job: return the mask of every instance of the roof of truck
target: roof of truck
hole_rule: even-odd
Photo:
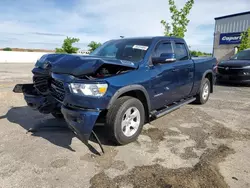
[[[119,39],[159,39],[157,40],[162,39],[176,39],[185,40],[183,39],[178,37],[174,37],[170,36],[172,37],[168,36],[141,36],[137,37],[129,37],[125,38],[127,37],[121,38]]]

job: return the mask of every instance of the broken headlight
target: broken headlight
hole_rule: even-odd
[[[106,92],[108,87],[108,84],[104,83],[100,84],[90,84],[74,83],[70,83],[69,86],[71,93],[72,93],[83,96],[90,96],[99,97],[103,96]]]

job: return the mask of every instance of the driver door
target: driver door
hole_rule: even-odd
[[[170,104],[176,100],[178,96],[174,93],[177,91],[178,83],[178,79],[176,75],[175,74],[174,62],[168,62],[164,63],[158,63],[151,66],[151,92],[152,100],[151,98],[152,103],[151,105],[153,109],[158,109],[164,106],[165,105]],[[172,42],[168,40],[165,41],[165,40],[158,43],[153,53],[152,57],[156,57],[156,58],[160,57],[164,54],[174,53]]]

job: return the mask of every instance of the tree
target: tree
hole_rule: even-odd
[[[196,56],[210,56],[213,54],[204,52],[198,51],[194,51],[190,50],[190,54],[195,57]]]
[[[68,37],[65,39],[64,40],[63,44],[61,48],[56,48],[56,53],[67,53],[71,54],[74,53],[78,53],[76,52],[80,49],[76,47],[71,46],[73,45],[73,43],[79,42],[80,39],[76,38],[72,38]]]
[[[175,4],[174,0],[169,0],[169,9],[172,15],[171,14],[171,18],[172,20],[171,25],[164,20],[161,20],[161,23],[164,27],[164,35],[167,36],[174,36],[182,38],[184,38],[185,34],[186,33],[188,24],[190,20],[187,19],[188,14],[189,14],[191,9],[192,9],[194,2],[194,0],[189,0],[187,1],[182,9],[178,10]]]
[[[13,50],[9,47],[5,47],[7,48],[3,48],[3,51],[11,51]]]
[[[246,50],[244,49],[250,48],[250,26],[246,31],[241,34],[242,38],[241,37],[241,42],[239,46],[239,51]]]
[[[92,52],[100,46],[103,44],[99,43],[98,43],[94,41],[91,41],[88,45],[90,53],[91,52]]]

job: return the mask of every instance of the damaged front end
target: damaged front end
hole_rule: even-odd
[[[88,143],[91,133],[95,137],[101,148],[100,141],[93,131],[93,128],[102,117],[100,118],[105,110],[113,93],[109,92],[102,97],[97,97],[82,95],[77,95],[70,90],[69,86],[71,83],[90,84],[105,82],[105,78],[114,76],[128,72],[137,68],[137,66],[130,62],[105,58],[101,58],[88,56],[66,55],[56,55],[52,54],[42,58],[43,63],[40,60],[32,71],[33,75],[33,83],[29,84],[18,84],[14,87],[13,92],[18,93],[23,93],[25,101],[26,101],[28,106],[44,114],[55,113],[61,113],[67,123],[69,128],[85,143]]]
[[[46,114],[48,114],[60,108],[60,104],[59,103],[55,101],[53,97],[49,95],[46,96],[39,93],[37,91],[33,84],[18,84],[14,86],[13,92],[18,93],[23,93],[24,97],[25,100],[28,106],[35,110],[37,110],[41,113]]]

